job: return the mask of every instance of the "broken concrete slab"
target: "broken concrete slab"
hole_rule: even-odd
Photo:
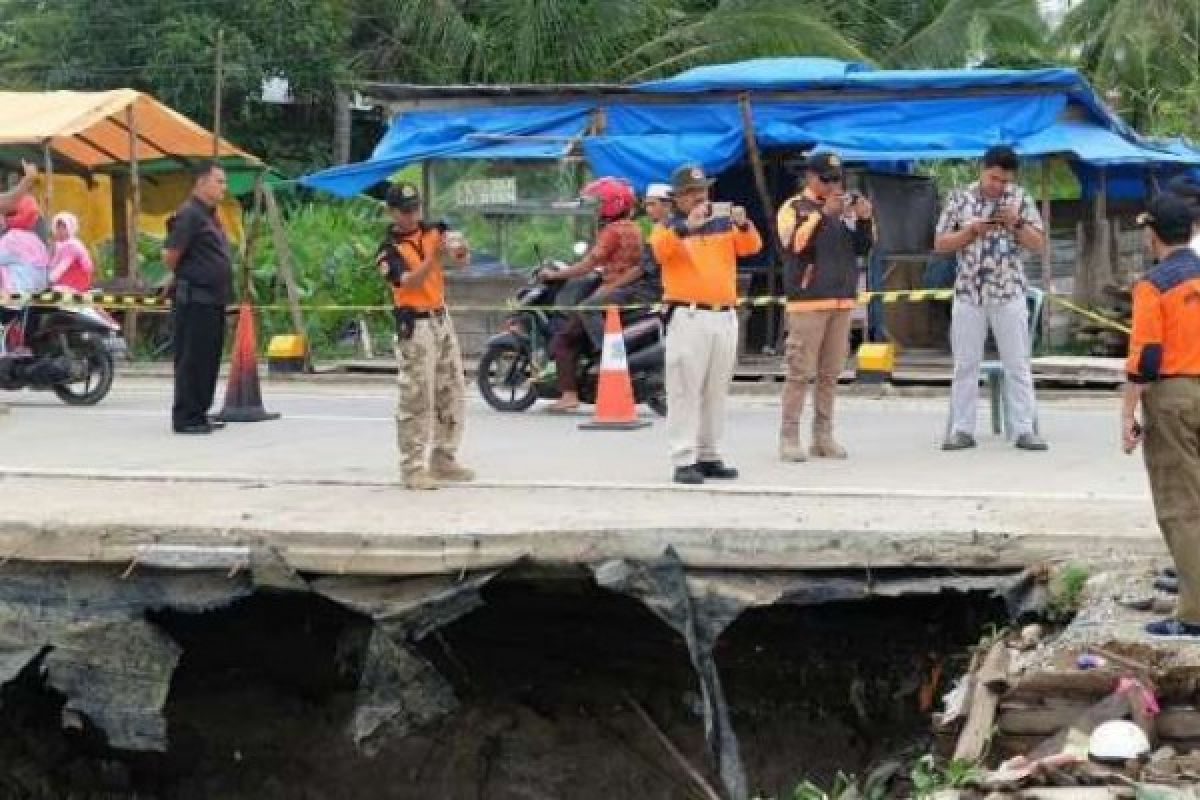
[[[10,682],[26,667],[39,661],[47,684],[66,695],[65,711],[80,713],[105,733],[111,748],[161,751],[167,747],[166,725],[162,715],[172,677],[181,649],[144,617],[147,611],[166,609],[202,611],[227,605],[251,590],[246,582],[213,573],[161,573],[149,570],[127,575],[108,565],[57,565],[12,563],[3,565],[0,590],[0,682]]]
[[[0,557],[40,561],[121,563],[172,555],[181,566],[189,559],[222,557],[234,569],[256,548],[273,547],[293,571],[329,574],[446,574],[508,566],[525,557],[541,563],[575,564],[613,559],[653,560],[670,544],[689,568],[770,570],[909,567],[1005,569],[1076,555],[1097,559],[1166,554],[1149,503],[1100,497],[1012,496],[1000,493],[959,496],[938,492],[869,495],[770,490],[757,491],[515,487],[509,488],[464,488],[419,494],[372,484],[175,483],[152,479],[8,478],[3,479],[6,504],[0,511]],[[186,516],[161,501],[164,493],[183,486],[194,504]]]

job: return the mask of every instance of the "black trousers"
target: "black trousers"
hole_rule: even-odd
[[[214,399],[225,332],[225,309],[219,305],[189,303],[175,306],[172,312],[174,328],[174,399],[172,409],[172,421],[174,429],[205,423]]]

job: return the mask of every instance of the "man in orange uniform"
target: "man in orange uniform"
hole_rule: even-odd
[[[460,263],[467,259],[466,242],[448,242],[444,225],[428,225],[421,219],[420,196],[413,184],[401,183],[390,187],[386,200],[393,222],[377,256],[377,267],[392,285],[396,331],[395,349],[398,373],[398,397],[395,415],[401,480],[407,489],[436,489],[442,481],[473,481],[474,473],[456,462],[465,416],[463,367],[455,329],[445,307],[443,265],[447,254]]]
[[[666,343],[665,378],[668,401],[667,428],[676,483],[702,484],[706,478],[735,479],[738,471],[722,462],[719,451],[724,425],[726,400],[735,362],[738,325],[735,311],[737,258],[755,254],[762,248],[762,239],[742,207],[719,208],[708,200],[711,181],[699,165],[685,164],[674,171],[671,178],[676,213],[652,231],[649,244],[661,269],[665,302],[670,310]]]
[[[1124,452],[1131,453],[1144,438],[1144,456],[1159,526],[1175,563],[1180,598],[1174,617],[1147,624],[1148,633],[1163,636],[1200,636],[1200,257],[1188,246],[1192,231],[1192,216],[1185,200],[1170,194],[1156,198],[1138,221],[1146,230],[1147,246],[1158,263],[1133,287],[1133,325],[1122,408],[1122,435]],[[1142,423],[1136,418],[1141,405]]]

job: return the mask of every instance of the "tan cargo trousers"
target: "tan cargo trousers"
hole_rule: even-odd
[[[1145,424],[1144,454],[1159,527],[1177,567],[1179,595],[1176,617],[1187,624],[1200,625],[1200,378],[1181,377],[1162,380],[1148,387],[1143,397]]]
[[[413,334],[409,339],[396,341],[398,394],[395,414],[400,473],[403,477],[430,466],[430,446],[433,459],[453,461],[462,439],[465,418],[464,379],[461,355],[455,330],[449,315],[415,320]]]
[[[720,444],[724,433],[727,398],[736,360],[738,321],[734,311],[718,312],[680,307],[673,310],[666,338],[665,377],[667,396],[667,430],[673,467],[687,467],[702,461],[720,461]]]
[[[796,443],[799,439],[799,428],[809,384],[815,381],[813,405],[813,435],[815,443],[832,441],[835,394],[838,378],[845,364],[848,353],[853,310],[840,310],[789,312],[787,316],[788,332],[786,351],[787,374],[782,399],[781,441]]]

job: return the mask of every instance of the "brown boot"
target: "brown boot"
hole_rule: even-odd
[[[781,436],[779,444],[779,457],[782,462],[789,463],[799,463],[807,460],[805,450],[798,436],[791,437],[785,436]]]
[[[407,489],[412,490],[435,490],[441,487],[438,482],[430,471],[422,468],[419,468],[404,475],[402,481],[403,486]]]
[[[809,453],[815,458],[838,459],[846,459],[848,456],[847,451],[836,442],[830,434],[823,434],[814,436],[814,441]]]
[[[444,457],[439,457],[435,455],[432,461],[431,473],[436,480],[448,482],[472,482],[475,478],[475,471],[463,466],[452,458]]]

